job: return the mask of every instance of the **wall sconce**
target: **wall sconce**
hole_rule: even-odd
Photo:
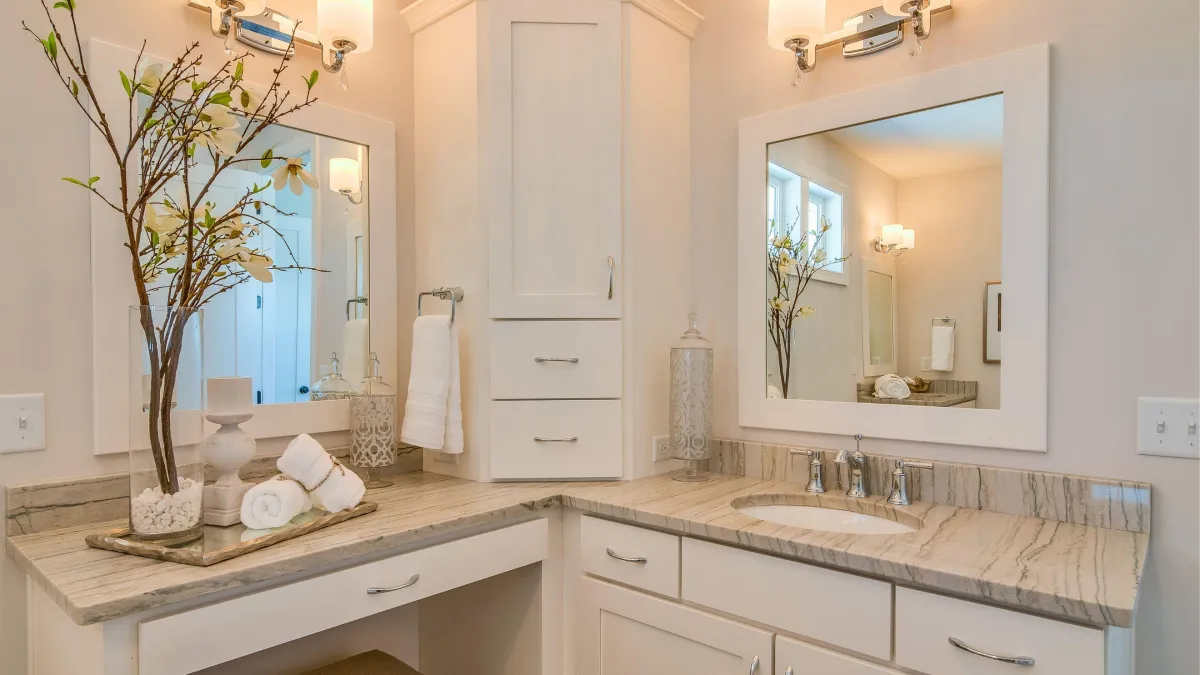
[[[317,0],[317,34],[295,28],[298,23],[288,16],[266,6],[266,0],[186,0],[189,6],[209,12],[213,34],[226,40],[226,53],[232,53],[232,43],[234,39],[259,50],[279,55],[292,53],[295,42],[322,50],[322,67],[328,72],[339,74],[343,89],[348,87],[345,71],[346,56],[351,52],[365,52],[373,46],[373,0]]]
[[[774,48],[794,53],[796,61],[796,76],[792,86],[798,86],[802,72],[811,72],[815,67],[817,49],[841,43],[843,56],[848,58],[875,53],[900,44],[904,41],[904,23],[910,23],[917,43],[910,53],[914,56],[920,53],[922,42],[930,36],[932,14],[951,9],[952,0],[884,0],[883,5],[849,17],[842,22],[842,29],[828,33],[824,32],[826,13],[825,0],[768,0],[768,42]]]
[[[900,224],[891,224],[883,226],[880,236],[872,241],[874,250],[881,253],[892,253],[897,257],[907,250],[915,249],[915,231],[904,227]]]
[[[358,160],[350,158],[331,158],[329,165],[329,186],[331,190],[345,196],[353,204],[361,204],[363,200],[361,189],[361,183],[360,164]]]

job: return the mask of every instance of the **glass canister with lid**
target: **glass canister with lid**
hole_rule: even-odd
[[[381,478],[382,469],[395,465],[397,458],[397,391],[384,381],[381,374],[381,365],[374,351],[371,355],[371,374],[355,387],[350,394],[351,434],[352,449],[351,462],[354,467],[367,469],[366,488],[388,487],[394,483]]]
[[[313,386],[310,393],[310,400],[314,401],[346,399],[350,397],[352,386],[348,381],[343,378],[340,372],[340,362],[335,351],[328,365],[322,365],[319,370],[322,376]]]

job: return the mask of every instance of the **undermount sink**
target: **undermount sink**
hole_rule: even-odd
[[[914,516],[893,511],[884,515],[872,515],[829,505],[786,503],[779,502],[806,500],[804,495],[754,495],[736,500],[730,505],[745,515],[765,521],[795,527],[820,531],[869,535],[895,535],[915,532],[920,526],[919,520]],[[888,516],[914,521],[910,525]]]

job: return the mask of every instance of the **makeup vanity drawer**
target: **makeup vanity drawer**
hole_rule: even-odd
[[[883,660],[891,659],[892,617],[892,585],[885,582],[685,537],[682,544],[682,599]]]
[[[623,464],[621,409],[621,400],[548,400],[544,401],[495,401],[490,405],[490,444],[492,477],[499,480],[580,479],[620,478]]]
[[[584,572],[673,598],[679,598],[680,537],[585,516],[581,520],[581,565]]]
[[[622,351],[621,321],[494,321],[491,325],[491,398],[496,400],[515,399],[615,399],[622,397]]]
[[[934,675],[1017,675],[1105,675],[1105,639],[1102,631],[906,588],[896,587],[896,643],[895,662],[899,666]],[[987,655],[1013,660],[1017,658],[1032,659],[1032,665],[995,660]],[[963,646],[983,653],[975,654],[951,644],[951,639],[958,640]]]

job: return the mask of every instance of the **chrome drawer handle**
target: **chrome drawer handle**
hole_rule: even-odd
[[[949,637],[949,643],[959,649],[977,656],[1000,662],[1022,666],[1031,667],[1035,665],[1035,660],[1030,657],[1004,657],[986,653],[973,648],[967,645],[960,640],[954,637]]]
[[[420,574],[415,574],[406,583],[392,587],[369,587],[366,594],[371,595],[384,594],[404,589],[413,586],[420,580]]]
[[[789,666],[785,671],[785,675],[794,675],[794,671],[792,667]]]
[[[637,564],[648,564],[648,559],[644,557],[628,557],[617,554],[611,548],[607,548],[606,552],[609,557],[625,562]]]
[[[760,664],[760,660],[758,656],[755,656],[750,664],[749,675],[755,675],[759,672]]]
[[[608,289],[607,299],[613,299],[614,291],[614,270],[615,262],[613,256],[608,256],[607,261],[609,270]]]
[[[558,438],[538,437],[534,437],[534,441],[538,443],[574,443],[579,440],[577,436],[573,436],[571,437]]]
[[[581,360],[577,357],[560,358],[548,357],[539,357],[541,356],[533,358],[535,362],[540,363],[556,362],[565,363],[578,364]]]

